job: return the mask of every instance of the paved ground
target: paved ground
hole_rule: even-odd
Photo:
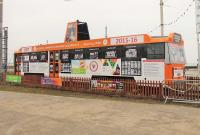
[[[150,104],[133,102],[104,99],[93,99],[83,98],[67,97],[46,95],[32,94],[26,93],[4,92],[0,91],[0,135],[200,135],[200,109],[198,108],[174,105]]]

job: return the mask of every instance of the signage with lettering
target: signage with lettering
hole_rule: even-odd
[[[136,36],[131,36],[119,37],[111,38],[111,45],[115,45],[130,44],[143,43],[144,41],[144,35],[140,35]]]

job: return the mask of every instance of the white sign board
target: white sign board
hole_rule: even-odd
[[[148,80],[158,80],[163,81],[164,79],[164,61],[156,60],[143,60],[143,71],[142,69],[143,73],[143,76]]]
[[[40,63],[36,62],[32,62],[34,63],[29,63],[29,73],[44,73],[45,76],[48,76],[49,74],[49,64],[45,62],[38,62]]]
[[[136,36],[129,36],[119,37],[111,38],[111,45],[115,45],[130,44],[143,43],[144,41],[144,35],[140,35]]]
[[[22,47],[21,50],[22,53],[31,52],[33,51],[32,48],[33,47]]]
[[[174,78],[183,77],[184,75],[184,69],[182,68],[174,68],[174,72],[173,70],[174,74]]]

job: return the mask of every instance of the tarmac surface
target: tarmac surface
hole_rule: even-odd
[[[120,101],[105,99],[93,99],[74,97],[67,97],[46,95],[32,94],[26,93],[4,92],[0,91],[0,135],[200,135],[200,108],[190,107],[186,106],[140,103],[127,101]]]

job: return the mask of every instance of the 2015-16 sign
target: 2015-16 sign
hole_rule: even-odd
[[[121,37],[111,38],[111,45],[116,45],[127,44],[131,44],[140,43],[144,42],[144,36],[143,35],[140,35],[136,36],[131,36]]]

